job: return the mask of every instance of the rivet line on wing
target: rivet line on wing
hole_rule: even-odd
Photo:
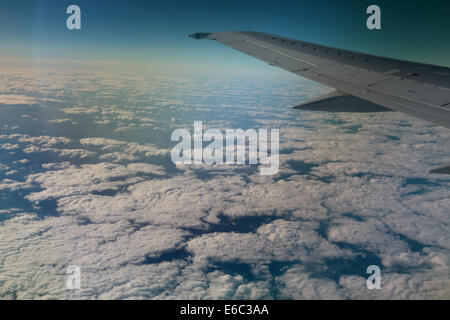
[[[273,49],[267,47],[263,45],[258,44],[248,40],[244,40],[249,43],[260,47],[265,49],[276,53],[287,57],[292,59],[297,60],[303,63],[310,65],[314,67],[318,67],[318,66],[309,62],[303,60],[286,54]]]

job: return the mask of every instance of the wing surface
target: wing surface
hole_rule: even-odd
[[[333,101],[342,103],[347,100],[353,103],[350,112],[383,111],[389,109],[402,112],[435,124],[450,128],[450,68],[398,60],[338,49],[264,33],[241,31],[230,31],[213,33],[197,33],[189,36],[196,39],[208,39],[216,41],[273,65],[298,75],[334,88],[343,95],[328,101],[330,109],[320,108],[320,110],[338,112],[346,109],[334,107],[329,102]],[[367,104],[361,104],[361,110],[357,110],[357,102],[363,100]],[[351,99],[351,95],[357,99]]]

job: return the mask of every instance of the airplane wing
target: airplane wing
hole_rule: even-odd
[[[450,129],[450,68],[445,67],[398,60],[333,48],[265,33],[244,31],[230,31],[227,32],[208,33],[200,32],[188,36],[195,39],[208,39],[216,41],[278,67],[298,75],[334,88],[336,92],[306,102],[293,108],[306,110],[340,112],[367,112],[398,111]],[[450,164],[429,172],[450,174]]]
[[[298,106],[299,109],[339,112],[372,112],[392,110],[399,111],[435,124],[450,128],[450,68],[404,61],[365,54],[323,46],[265,33],[240,31],[211,33],[196,33],[188,36],[195,39],[211,39],[298,75],[337,89],[336,95],[321,97],[311,102],[311,109],[307,103]]]

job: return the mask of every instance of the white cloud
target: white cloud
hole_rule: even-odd
[[[0,245],[2,272],[0,276],[0,296],[5,298],[32,299],[42,299],[68,297],[72,295],[80,297],[116,298],[137,297],[147,288],[149,294],[157,294],[167,286],[167,281],[163,278],[175,276],[179,270],[176,263],[144,264],[146,258],[156,258],[165,252],[170,252],[182,244],[183,238],[189,233],[168,227],[145,226],[138,229],[125,220],[114,224],[76,224],[76,218],[66,217],[50,217],[42,220],[33,214],[23,213],[3,223],[0,238]],[[67,277],[64,269],[71,264],[80,266],[82,274],[82,289],[79,293],[67,290],[65,286]],[[137,290],[130,290],[135,283]]]
[[[75,160],[42,164],[42,171],[34,172],[20,180],[5,179],[0,181],[0,190],[11,191],[32,201],[39,213],[24,213],[18,209],[0,211],[0,262],[0,296],[6,298],[217,299],[282,299],[449,298],[449,224],[448,177],[427,175],[429,168],[440,164],[448,149],[449,132],[397,113],[361,115],[299,112],[288,107],[329,89],[305,83],[281,85],[230,82],[166,81],[101,77],[50,75],[39,77],[46,86],[37,86],[25,72],[16,80],[6,80],[0,84],[2,91],[27,88],[44,96],[66,99],[62,94],[67,88],[77,105],[62,110],[68,118],[51,120],[91,119],[95,126],[109,124],[118,130],[159,129],[158,135],[168,128],[191,127],[193,114],[204,119],[216,118],[219,111],[223,120],[205,121],[205,127],[239,127],[247,117],[252,125],[280,128],[280,171],[276,176],[264,177],[251,167],[229,166],[180,166],[175,169],[147,163],[151,156],[165,156],[170,150],[156,146],[152,135],[147,144],[97,137],[78,139],[67,133],[67,137],[53,137],[43,133],[34,136],[14,133],[0,134],[1,146],[16,146],[27,152],[49,151]],[[368,291],[362,274],[372,258],[382,263],[382,291]],[[65,289],[66,267],[70,264],[80,265],[82,272],[82,290],[75,292]],[[116,98],[120,87],[128,90],[127,99],[123,106],[100,104],[100,97]],[[1,172],[20,171],[27,160],[0,165]],[[54,199],[56,210],[38,207],[41,202]],[[333,273],[334,264],[342,264],[343,272]],[[95,103],[84,95],[87,91],[96,94]],[[12,124],[1,129],[7,131],[20,129]],[[277,272],[271,271],[272,263],[282,265]]]
[[[9,179],[5,178],[7,179],[0,180],[0,190],[5,190],[16,191],[24,189],[28,189],[32,187],[31,185],[25,182],[21,182]]]
[[[23,95],[9,94],[0,94],[0,104],[9,105],[34,105],[38,104],[42,102],[60,102],[60,100],[53,99],[49,98],[40,98]]]
[[[116,150],[116,152],[111,152],[102,156],[102,159],[111,159],[117,161],[124,160],[128,157],[130,158],[127,160],[134,160],[138,159],[138,156],[144,156],[165,155],[169,153],[169,150],[159,148],[151,144],[144,144],[144,145],[132,142],[128,142],[111,139],[95,137],[93,138],[88,138],[80,139],[80,143],[84,146],[91,146],[98,147],[105,151],[111,151]]]
[[[27,183],[40,185],[44,190],[39,192],[32,193],[26,197],[31,201],[41,201],[50,198],[59,198],[65,196],[87,194],[94,191],[117,190],[120,186],[124,186],[138,182],[143,180],[141,174],[151,174],[160,175],[166,172],[159,166],[141,163],[131,164],[122,166],[108,163],[100,163],[98,164],[90,164],[82,165],[78,168],[72,167],[65,169],[53,171],[48,171],[30,175],[27,179]]]
[[[381,290],[368,290],[366,286],[366,278],[355,276],[345,276],[340,279],[339,283],[342,287],[348,298],[355,299],[364,299],[368,300],[379,299],[411,299],[415,300],[420,299],[448,299],[450,296],[450,283],[448,271],[444,273],[434,272],[418,272],[411,275],[394,273],[381,275]]]
[[[302,223],[295,221],[280,220],[264,225],[257,229],[256,233],[234,233],[230,232],[209,234],[195,238],[188,242],[187,249],[192,252],[198,263],[203,263],[231,261],[237,261],[251,264],[260,263],[267,264],[273,261],[285,261],[320,262],[327,258],[346,257],[352,257],[352,252],[340,249],[319,236],[316,232],[310,229],[311,227],[307,222],[305,228]]]
[[[30,105],[37,104],[38,100],[35,98],[22,95],[0,95],[0,104],[11,105],[21,105],[19,104]]]
[[[300,265],[296,265],[286,270],[286,272],[282,275],[276,278],[277,285],[279,286],[279,298],[282,299],[311,300],[321,300],[325,299],[329,300],[342,299],[346,299],[345,295],[335,282],[331,280],[314,278],[306,272],[304,267]]]
[[[19,145],[17,144],[3,143],[5,144],[0,145],[0,148],[4,150],[14,150],[19,148]]]
[[[67,118],[62,118],[64,119],[56,119],[48,120],[49,123],[63,123],[72,122],[72,120]]]

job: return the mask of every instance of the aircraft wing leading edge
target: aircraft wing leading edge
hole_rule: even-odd
[[[335,88],[336,92],[299,105],[295,108],[306,110],[341,112],[376,112],[393,110],[402,112],[421,119],[450,129],[450,68],[387,58],[333,48],[265,33],[244,31],[228,31],[213,33],[196,33],[188,36],[195,39],[208,39],[216,41],[273,65],[303,77],[326,85]],[[438,173],[449,171],[440,169]]]

